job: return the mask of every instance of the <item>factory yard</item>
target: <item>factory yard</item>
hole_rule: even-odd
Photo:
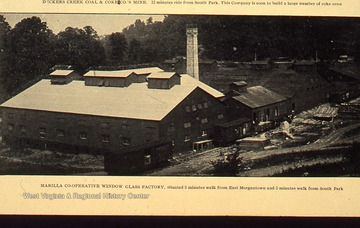
[[[306,170],[308,167],[326,165],[330,166],[344,162],[344,157],[340,154],[327,157],[309,156],[305,155],[308,151],[308,154],[328,148],[334,148],[360,141],[360,122],[356,120],[349,120],[333,119],[334,115],[337,111],[337,107],[331,107],[329,103],[310,110],[303,112],[296,116],[290,124],[283,129],[279,128],[266,132],[256,136],[257,137],[270,139],[271,145],[262,150],[250,151],[242,150],[240,154],[246,167],[238,176],[275,176],[285,174],[292,171],[301,170]],[[163,176],[173,175],[190,176],[203,176],[214,175],[214,168],[210,161],[221,158],[225,154],[230,153],[235,150],[235,146],[220,148],[215,148],[209,151],[199,153],[193,152],[186,156],[181,156],[175,159],[174,165],[163,169],[150,172],[146,175]],[[328,121],[315,119],[314,115],[317,119],[320,115],[324,118],[331,117]],[[313,174],[304,171],[305,176]],[[322,173],[323,176],[329,176],[325,173]],[[279,163],[279,158],[283,157]],[[333,173],[328,175],[337,175]],[[297,154],[301,154],[300,158]]]
[[[289,123],[284,123],[278,128],[256,135],[255,137],[270,139],[271,145],[266,147],[265,150],[241,150],[240,154],[246,167],[238,176],[275,176],[283,174],[285,175],[290,171],[298,169],[304,170],[308,167],[319,165],[335,165],[341,163],[344,159],[342,155],[337,155],[329,157],[307,157],[305,152],[319,150],[346,145],[360,141],[360,121],[356,120],[343,120],[335,117],[338,107],[331,107],[328,103],[307,111],[303,112],[298,115]],[[24,151],[15,151],[3,146],[0,149],[0,174],[15,175],[108,175],[104,171],[104,158],[100,155],[78,154],[71,154],[42,150],[28,149]],[[191,152],[175,154],[169,165],[165,167],[154,170],[147,171],[144,175],[153,176],[210,176],[214,175],[214,167],[210,162],[223,157],[226,154],[233,152],[237,147],[233,145],[228,147],[221,147],[199,152]],[[311,173],[303,172],[307,175],[311,175]],[[302,154],[298,158],[296,154]]]

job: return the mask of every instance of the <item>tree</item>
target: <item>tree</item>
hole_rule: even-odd
[[[87,26],[82,29],[69,27],[57,35],[56,48],[57,63],[62,64],[73,65],[75,69],[81,71],[85,71],[88,67],[96,65],[102,65],[105,61],[105,51],[99,40],[97,33],[91,26]]]
[[[122,33],[116,32],[114,33],[113,33],[109,36],[110,56],[110,61],[114,64],[119,64],[123,62],[124,61],[124,57],[127,49],[127,43],[125,37]]]
[[[348,54],[355,55],[359,60],[359,18],[334,18],[312,17],[263,17],[251,16],[247,17],[231,16],[192,16],[170,15],[165,17],[164,22],[151,22],[149,18],[146,23],[136,19],[134,24],[124,29],[123,33],[128,41],[136,39],[140,42],[145,56],[152,56],[151,60],[159,62],[180,55],[186,55],[186,24],[196,24],[199,30],[198,41],[204,50],[203,57],[212,59],[236,61],[253,61],[256,52],[258,59],[273,58],[285,56],[295,59],[310,59],[315,57],[317,52],[319,58],[326,60],[337,58],[340,54]]]
[[[53,63],[53,32],[48,28],[46,23],[41,21],[41,19],[37,17],[32,17],[24,19],[15,25],[15,27],[9,32],[9,64],[10,66],[5,81],[5,85],[8,91],[13,91],[20,86],[22,87],[33,80],[39,78],[47,73],[48,69]]]
[[[144,53],[141,47],[141,43],[136,39],[135,38],[130,41],[128,51],[128,61],[132,64],[136,64],[142,62],[143,58],[142,54]]]
[[[5,76],[9,68],[9,64],[8,60],[9,54],[9,37],[10,27],[3,15],[0,15],[0,98],[5,95],[4,86],[3,88],[5,81]]]
[[[146,24],[147,26],[152,24],[153,22],[153,18],[151,17],[149,17],[146,22]]]

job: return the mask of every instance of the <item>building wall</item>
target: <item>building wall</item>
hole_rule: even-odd
[[[236,120],[242,118],[247,118],[252,119],[252,109],[251,109],[246,106],[242,105],[238,102],[231,98],[224,101],[224,102],[226,106],[226,114],[229,121]]]
[[[122,78],[100,77],[85,77],[85,85],[88,86],[102,86],[121,87],[126,87],[133,83],[133,82],[137,82],[137,76],[132,74],[126,78]]]
[[[231,100],[225,101],[227,108],[228,117],[234,120],[241,118],[248,118],[252,120],[256,124],[260,122],[271,121],[276,121],[280,120],[290,114],[287,107],[287,101],[284,101],[256,108],[251,108],[233,99],[229,99]]]
[[[221,102],[199,88],[195,90],[162,120],[160,126],[160,138],[164,139],[168,139],[174,143],[174,151],[184,151],[191,150],[194,142],[212,138],[214,125],[225,122],[226,120],[225,106]]]
[[[167,79],[149,79],[148,84],[148,88],[155,89],[169,89],[170,87],[170,81]]]
[[[134,119],[116,118],[96,116],[61,113],[38,111],[17,109],[3,108],[3,131],[6,142],[10,144],[18,144],[20,141],[24,144],[30,144],[31,147],[37,146],[41,148],[56,148],[76,151],[81,150],[92,152],[101,152],[102,150],[119,151],[124,147],[129,146],[141,145],[147,142],[154,141],[159,139],[159,123],[156,121],[138,120]]]
[[[225,126],[215,126],[214,133],[215,137],[214,142],[215,145],[227,145],[232,143],[236,140],[253,134],[252,124],[251,120],[246,122],[244,120],[244,122],[232,125],[233,126],[229,126],[223,127]]]
[[[2,108],[3,114],[3,126],[4,138],[8,144],[15,145],[19,144],[42,148],[57,149],[73,152],[94,152],[101,153],[104,151],[118,151],[127,146],[135,146],[159,140],[164,140],[173,141],[175,151],[190,150],[193,142],[208,139],[213,137],[213,127],[217,124],[224,123],[226,117],[225,106],[209,94],[198,88],[195,90],[186,98],[160,122],[156,121],[129,119],[62,113],[6,108]]]
[[[317,74],[309,74],[305,84],[301,87],[291,99],[292,107],[295,106],[295,113],[298,113],[302,111],[307,110],[321,104],[329,101],[329,96],[335,88],[323,78]]]

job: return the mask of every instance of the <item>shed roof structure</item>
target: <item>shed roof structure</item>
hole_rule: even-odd
[[[156,73],[152,73],[146,78],[152,79],[150,78],[157,79],[169,79],[178,73],[172,72],[154,72]]]
[[[232,98],[251,108],[256,108],[265,106],[276,103],[281,102],[286,100],[286,98],[280,95],[261,86],[256,86],[248,88],[247,87],[247,92],[242,93],[237,96],[235,96]]]
[[[57,77],[56,76],[64,77],[69,75],[75,71],[72,70],[57,70],[53,71],[51,74],[50,72],[50,76],[55,77],[53,76]]]
[[[335,66],[331,68],[329,68],[330,70],[335,72],[339,74],[345,75],[352,78],[356,80],[360,80],[360,66],[355,64],[335,64]]]

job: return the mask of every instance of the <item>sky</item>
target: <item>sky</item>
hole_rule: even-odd
[[[110,34],[114,32],[120,32],[126,27],[134,23],[136,19],[141,19],[139,20],[146,21],[150,17],[152,17],[154,22],[157,21],[163,21],[165,15],[124,15],[84,14],[3,14],[12,29],[20,20],[34,16],[40,17],[43,22],[46,22],[48,27],[56,34],[68,27],[75,27],[82,28],[89,25],[93,27],[97,32],[99,36],[103,35]]]

